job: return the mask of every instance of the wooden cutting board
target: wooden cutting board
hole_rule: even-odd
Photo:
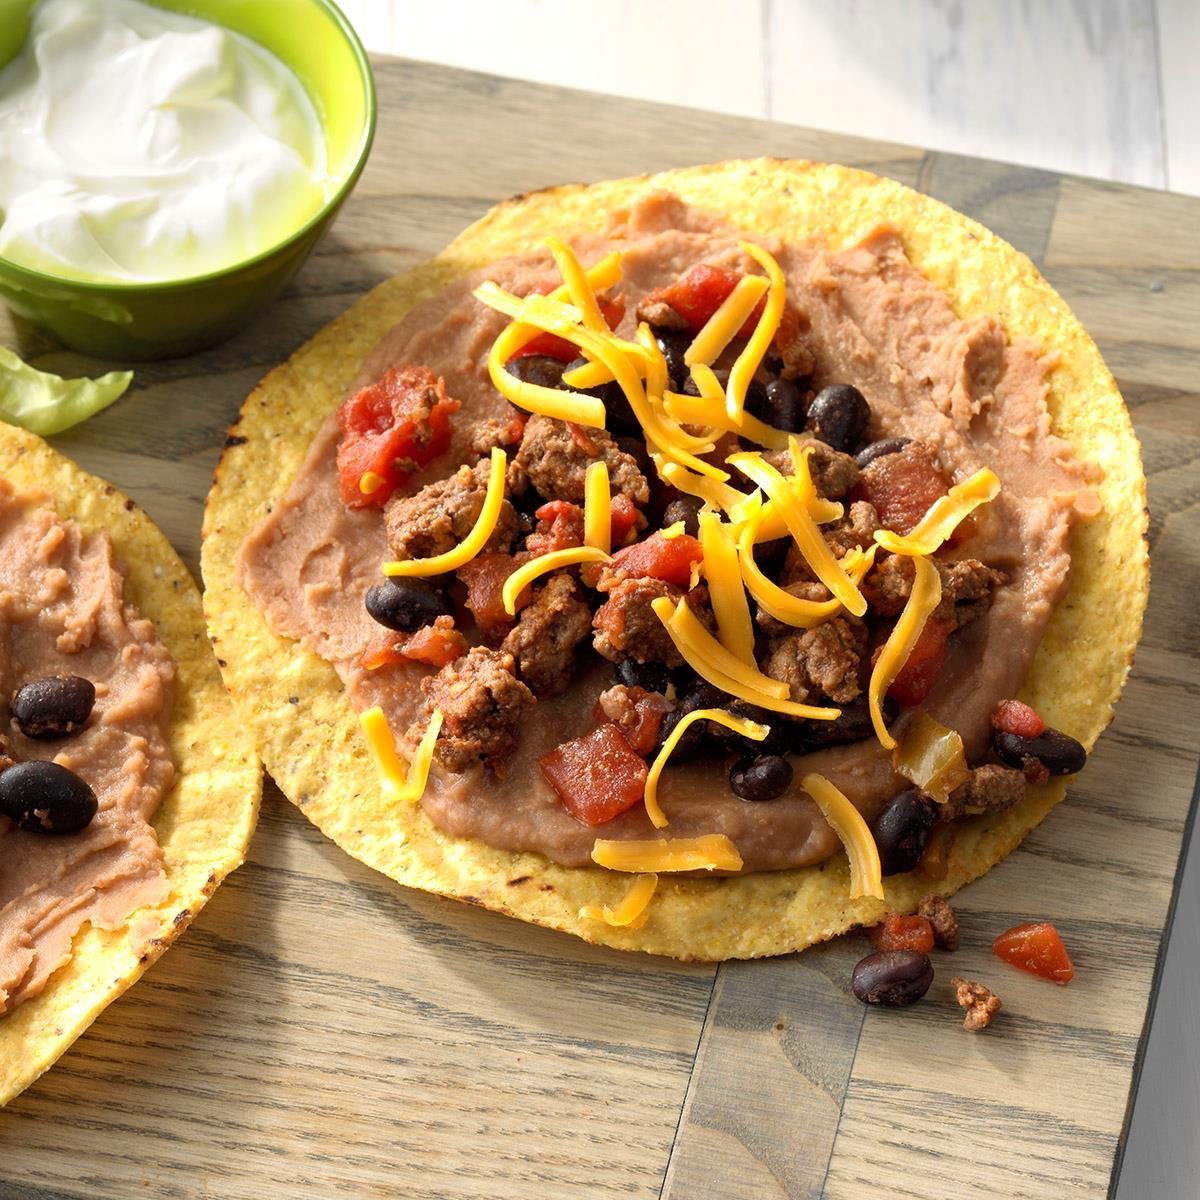
[[[1144,447],[1150,484],[1155,582],[1144,640],[1118,715],[1068,799],[1013,856],[961,895],[965,941],[922,1004],[902,1012],[864,1009],[848,995],[848,976],[865,943],[855,936],[792,958],[711,967],[623,955],[393,885],[330,845],[271,788],[248,863],[227,882],[181,942],[39,1082],[0,1114],[0,1197],[556,1197],[657,1196],[695,1198],[1105,1196],[1119,1156],[1196,773],[1200,616],[1186,582],[1200,543],[1193,522],[1200,445],[1200,201],[790,127],[552,89],[414,63],[379,60],[380,127],[371,163],[335,230],[285,296],[239,339],[192,359],[141,367],[129,397],[56,444],[141,502],[196,568],[201,508],[227,424],[259,377],[377,281],[426,257],[503,196],[538,187],[760,153],[845,161],[900,179],[976,217],[1033,256],[1097,339],[1128,400]],[[987,951],[995,932],[1029,917],[1056,920],[1079,967],[1073,985],[1061,990],[1005,967]],[[1006,1007],[987,1034],[966,1035],[946,981],[956,971],[992,982]],[[100,367],[0,318],[0,338],[45,368],[71,375]]]

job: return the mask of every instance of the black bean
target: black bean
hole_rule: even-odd
[[[453,608],[447,596],[436,587],[424,580],[402,577],[390,577],[383,583],[370,587],[366,593],[365,604],[369,615],[377,622],[394,631],[410,632],[432,623],[440,615],[452,615]]]
[[[936,818],[936,813],[932,804],[916,789],[909,789],[894,796],[876,818],[872,826],[872,832],[879,852],[883,875],[887,876],[911,871],[918,865]]]
[[[588,365],[588,359],[581,356],[564,365],[557,385],[560,390],[577,391],[581,394],[592,396],[601,400],[605,406],[606,418],[606,429],[613,434],[619,433],[640,434],[640,425],[635,416],[622,388],[614,381],[587,389],[573,389],[560,377],[573,370]]]
[[[649,691],[665,694],[669,680],[669,674],[665,664],[658,662],[640,662],[635,659],[626,659],[614,664],[614,673],[618,682],[628,687],[639,687]]]
[[[0,811],[21,827],[38,833],[55,834],[74,833],[86,827],[95,816],[98,806],[97,798],[89,785],[72,771],[54,762],[34,760],[15,764],[0,773]]]
[[[911,443],[911,439],[904,437],[894,437],[883,439],[869,444],[860,451],[855,457],[855,462],[860,468],[864,468],[877,459],[898,452]]]
[[[704,680],[696,678],[679,697],[675,711],[666,715],[660,727],[659,746],[663,743],[686,714],[701,708],[722,708],[729,702],[730,697]],[[672,754],[671,762],[684,761],[702,752],[723,752],[726,745],[720,734],[725,732],[724,728],[709,722],[700,721],[692,724],[686,731]]]
[[[19,729],[26,737],[42,740],[64,738],[74,733],[86,724],[93,710],[96,693],[91,680],[75,675],[41,677],[27,682],[14,695],[12,701],[12,713]]]
[[[568,368],[560,359],[543,355],[526,355],[509,361],[505,367],[508,373],[521,381],[548,388],[557,388],[561,385],[562,376]]]
[[[654,332],[657,345],[663,354],[667,366],[672,388],[676,391],[682,391],[690,375],[690,368],[684,363],[684,356],[693,339],[693,335],[687,330],[672,330],[657,328]]]
[[[895,1007],[909,1006],[925,995],[932,983],[934,976],[931,960],[927,954],[906,950],[893,950],[873,953],[860,960],[853,969],[852,988],[854,995],[864,1003]]]
[[[795,749],[799,752],[808,753],[833,746],[853,743],[874,736],[867,697],[860,697],[856,700],[840,706],[840,714],[834,721],[802,721],[797,724]],[[884,720],[890,724],[898,714],[898,708],[890,698],[884,698]]]
[[[796,384],[789,380],[777,379],[770,382],[757,394],[752,387],[746,397],[746,411],[775,428],[789,432],[800,432],[805,428],[806,412],[800,391]]]
[[[693,396],[700,396],[700,391],[698,386],[689,374],[682,389],[684,393]],[[723,388],[728,382],[729,371],[724,368],[714,368],[713,375]]]
[[[722,737],[731,753],[753,757],[761,755],[782,755],[795,749],[796,724],[783,715],[766,710],[740,699],[735,699],[723,705],[734,715],[748,718],[767,727],[769,731],[766,737],[759,741],[717,726],[712,727],[715,734]]]
[[[993,732],[993,743],[997,756],[1008,766],[1021,769],[1026,759],[1033,758],[1040,762],[1052,776],[1077,774],[1086,763],[1087,752],[1080,742],[1057,730],[1047,727],[1038,737],[1030,738],[998,730]]]
[[[668,504],[663,514],[662,521],[663,529],[680,521],[684,522],[684,532],[694,537],[699,537],[698,515],[703,503],[699,498],[688,496],[682,496]]]
[[[859,389],[847,384],[835,384],[823,388],[812,401],[807,414],[808,425],[817,438],[843,453],[853,453],[861,444],[865,436],[870,416],[870,407]]]
[[[743,800],[758,802],[774,800],[788,790],[792,781],[793,767],[786,759],[778,755],[764,754],[756,757],[739,759],[732,768],[729,775],[730,786],[733,793]]]

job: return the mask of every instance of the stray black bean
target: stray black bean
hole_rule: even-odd
[[[767,754],[738,760],[731,769],[729,779],[731,789],[735,795],[744,800],[758,802],[774,800],[787,791],[793,779],[793,766],[780,755]]]
[[[852,990],[857,999],[865,1003],[893,1007],[909,1006],[925,995],[933,981],[934,973],[930,958],[927,954],[905,950],[893,950],[873,953],[860,960],[853,969]]]
[[[852,454],[863,443],[870,417],[870,407],[859,389],[847,384],[835,384],[823,388],[812,401],[807,414],[808,426],[816,437],[841,452]]]
[[[76,675],[63,675],[46,677],[30,680],[17,690],[12,699],[12,715],[22,733],[31,739],[48,740],[64,738],[76,732],[86,724],[93,710],[96,695],[94,686],[90,680]]]
[[[904,437],[894,437],[884,439],[871,443],[862,449],[855,457],[855,461],[859,468],[864,468],[877,459],[898,452],[911,443],[911,439]]]
[[[911,871],[918,865],[936,818],[934,806],[916,789],[909,789],[894,796],[876,818],[872,826],[872,832],[879,852],[883,875],[887,876]]]
[[[993,744],[997,755],[1005,765],[1021,770],[1025,760],[1031,758],[1040,762],[1052,776],[1077,774],[1086,763],[1087,752],[1080,742],[1057,730],[1048,728],[1036,737],[1030,738],[998,730],[993,732]]]
[[[86,782],[67,768],[50,761],[32,760],[15,764],[0,773],[0,811],[22,828],[43,834],[67,834],[77,832],[89,824],[97,812],[98,804],[95,794]]]
[[[391,576],[383,583],[370,587],[366,593],[365,604],[369,615],[378,623],[398,632],[410,632],[433,623],[439,615],[453,615],[453,607],[446,594],[425,580]]]

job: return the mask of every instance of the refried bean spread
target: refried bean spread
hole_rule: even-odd
[[[48,496],[18,489],[0,476],[0,767],[17,771],[32,761],[52,761],[71,771],[92,790],[98,803],[95,817],[78,832],[52,833],[22,828],[0,814],[0,1014],[41,992],[51,974],[70,957],[72,937],[87,923],[104,928],[120,927],[137,908],[163,900],[166,885],[160,848],[151,821],[176,771],[168,741],[175,665],[151,625],[124,597],[124,575],[108,536],[59,518]],[[25,736],[13,711],[13,697],[25,683],[57,676],[77,676],[95,686],[95,704],[84,726],[52,739]]]
[[[472,296],[484,279],[520,298],[558,288],[563,278],[544,249],[531,250],[466,277],[411,311],[366,359],[348,396],[387,382],[389,370],[420,365],[440,381],[414,419],[418,425],[445,399],[456,402],[447,443],[429,463],[414,452],[387,504],[348,502],[338,463],[347,417],[330,414],[285,498],[246,540],[239,559],[240,581],[276,633],[297,640],[334,665],[356,710],[381,706],[392,729],[414,746],[436,704],[447,718],[421,805],[444,832],[516,851],[536,851],[566,866],[590,865],[595,838],[642,839],[657,836],[640,802],[600,823],[567,806],[538,760],[609,720],[650,759],[697,687],[650,607],[655,597],[683,598],[709,632],[717,627],[704,583],[621,569],[621,560],[540,577],[514,623],[486,615],[476,590],[486,563],[511,554],[516,563],[579,542],[586,463],[605,460],[613,493],[635,516],[625,540],[654,541],[687,510],[687,497],[665,485],[608,390],[606,432],[518,412],[491,382],[487,355],[509,320]],[[1018,691],[1070,574],[1072,525],[1087,511],[1089,470],[1051,430],[1046,406],[1048,362],[1036,345],[1010,343],[999,317],[958,318],[944,294],[909,261],[899,235],[885,226],[842,250],[756,238],[785,274],[787,311],[745,404],[810,448],[816,490],[845,513],[821,530],[835,557],[870,548],[877,529],[906,533],[939,495],[986,467],[1000,479],[999,495],[970,515],[935,555],[943,596],[923,635],[936,634],[924,675],[890,691],[893,728],[901,731],[915,709],[961,735],[966,762],[974,767],[989,750],[992,710]],[[867,676],[914,585],[910,561],[879,552],[861,584],[871,608],[862,619],[843,612],[813,629],[787,628],[751,603],[758,670],[788,684],[793,700],[842,710],[836,737],[821,723],[740,708],[773,729],[761,751],[787,758],[796,780],[770,796],[735,794],[721,760],[701,751],[671,759],[657,790],[672,838],[725,833],[749,872],[803,866],[830,857],[842,844],[798,781],[814,771],[834,783],[870,820],[905,787],[866,716]],[[634,340],[640,320],[659,338],[676,393],[697,395],[672,347],[686,346],[704,321],[688,305],[703,298],[698,280],[745,277],[758,269],[727,222],[656,192],[616,216],[611,230],[570,243],[586,268],[614,249],[621,253],[620,309],[604,313],[620,337]],[[461,542],[479,514],[491,446],[509,452],[505,509],[473,568],[432,582],[449,664],[372,653],[389,635],[366,605],[385,560],[434,556]],[[793,595],[814,600],[829,596],[783,541],[758,547],[764,570]],[[845,396],[867,400],[857,433],[830,432]],[[710,461],[759,446],[726,433]],[[788,449],[762,452],[785,475],[797,469]],[[681,554],[696,533],[694,504],[684,533],[667,541]],[[737,339],[712,365],[721,380],[743,342]],[[905,529],[896,522],[914,490],[924,498]],[[726,756],[759,752],[736,738],[720,743]],[[983,775],[958,811],[984,795]],[[529,379],[533,358],[508,364]],[[752,490],[746,479],[727,467],[734,488]]]

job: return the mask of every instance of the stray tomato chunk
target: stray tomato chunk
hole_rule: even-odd
[[[1003,700],[997,707],[992,716],[991,723],[995,729],[1025,738],[1036,738],[1046,730],[1045,723],[1033,708],[1017,700]]]
[[[468,647],[465,637],[454,628],[454,618],[448,615],[436,617],[434,622],[411,633],[389,640],[383,645],[367,651],[362,657],[362,666],[369,671],[404,661],[425,663],[439,669],[466,653]]]
[[[518,351],[509,361],[534,355],[554,358],[565,363],[570,363],[580,356],[581,352],[575,345],[566,339],[548,332],[542,332]],[[619,296],[612,298],[602,296],[597,298],[598,306],[610,329],[615,329],[625,315],[625,300]],[[558,285],[548,284],[536,289],[541,295],[552,291]]]
[[[902,535],[909,533],[919,522],[935,501],[948,494],[949,482],[926,446],[915,441],[898,452],[877,458],[863,470],[860,482],[853,494],[852,499],[867,500],[876,508],[881,526]]]
[[[611,497],[611,541],[613,546],[620,547],[631,532],[638,527],[639,515],[638,509],[632,500],[622,492]]]
[[[584,824],[595,826],[602,825],[642,801],[648,770],[646,764],[615,725],[606,723],[586,735],[564,743],[538,759],[540,770],[569,813]]]
[[[993,952],[1000,958],[1019,969],[1064,985],[1074,977],[1074,966],[1055,926],[1048,922],[1020,924],[1001,934],[993,943]]]
[[[502,594],[503,586],[509,575],[527,559],[527,555],[514,556],[496,552],[480,553],[472,560],[458,568],[457,575],[467,588],[467,596],[464,603],[485,636],[505,630],[515,621],[504,609]],[[519,596],[516,605],[518,612],[532,600],[531,589],[525,588]]]
[[[934,930],[930,921],[920,916],[891,913],[886,915],[879,924],[868,929],[868,933],[876,949],[882,951],[905,950],[928,954],[935,944]]]
[[[952,623],[929,618],[908,658],[888,690],[888,695],[903,707],[908,708],[920,704],[929,694],[945,666],[947,639],[953,627]]]
[[[641,578],[650,577],[684,588],[690,585],[692,564],[702,561],[703,554],[699,541],[686,533],[667,540],[657,530],[647,538],[616,552],[612,565],[631,577]]]
[[[530,555],[538,557],[551,552],[583,545],[585,528],[583,510],[575,503],[559,500],[552,500],[541,505],[534,514],[538,521],[537,528],[526,538],[526,549]]]
[[[395,490],[405,488],[412,474],[446,451],[451,440],[450,415],[459,409],[461,402],[447,397],[444,381],[425,366],[406,364],[388,368],[377,382],[366,386],[345,401],[336,415],[340,431],[337,459],[342,500],[351,508],[381,507]]]

